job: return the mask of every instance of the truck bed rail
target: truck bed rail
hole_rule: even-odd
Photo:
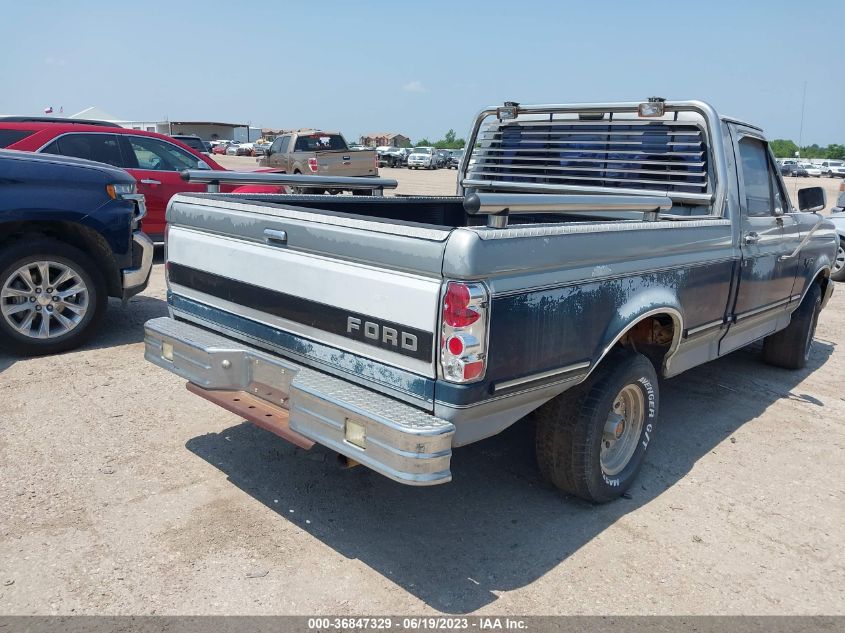
[[[370,190],[375,195],[383,195],[384,189],[395,189],[398,185],[397,181],[393,179],[366,177],[340,177],[260,172],[244,172],[201,170],[184,170],[180,172],[181,178],[187,182],[208,184],[207,192],[219,193],[219,185],[223,183],[244,185],[248,184],[265,185],[287,185],[314,188],[322,187],[328,189],[361,190]]]

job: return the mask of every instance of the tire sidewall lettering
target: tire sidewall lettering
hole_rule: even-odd
[[[638,375],[625,384],[636,385],[643,395],[645,406],[644,419],[638,446],[630,461],[622,471],[610,477],[599,468],[600,478],[604,485],[614,490],[626,489],[630,484],[630,480],[639,470],[643,457],[649,446],[655,430],[659,403],[659,395],[656,384],[653,379],[647,375]]]

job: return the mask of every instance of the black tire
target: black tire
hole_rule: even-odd
[[[802,302],[792,315],[790,323],[786,328],[765,338],[763,348],[763,360],[769,364],[788,369],[801,369],[805,367],[809,359],[818,318],[820,312],[822,295],[820,284],[814,283],[808,290]]]
[[[83,343],[97,330],[107,307],[107,292],[104,278],[95,264],[86,254],[74,247],[59,241],[45,238],[20,241],[0,253],[0,292],[17,270],[29,263],[48,261],[67,266],[77,274],[88,295],[87,309],[79,322],[64,334],[44,339],[22,334],[11,325],[8,318],[3,312],[0,304],[0,346],[17,355],[31,356],[58,353],[77,347]],[[10,298],[0,298],[0,303],[7,305],[15,300]],[[43,315],[35,318],[43,320]]]
[[[840,238],[836,258],[836,262],[844,262],[841,268],[831,273],[831,279],[838,282],[845,281],[845,239]]]
[[[654,367],[646,357],[638,353],[621,352],[605,359],[602,366],[582,385],[553,399],[535,412],[536,428],[535,448],[538,465],[543,477],[562,491],[592,502],[603,503],[621,496],[631,485],[639,472],[649,445],[654,436],[659,406],[658,380]],[[605,470],[601,448],[610,448],[604,437],[615,403],[623,399],[623,391],[638,402],[631,407],[630,415],[640,418],[634,413],[639,406],[642,419],[628,421],[621,417],[629,425],[622,430],[619,458],[612,472]]]

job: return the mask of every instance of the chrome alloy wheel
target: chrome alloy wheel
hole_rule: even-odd
[[[53,261],[37,261],[25,264],[13,272],[0,289],[0,311],[6,323],[19,333],[29,338],[42,339],[53,339],[64,335],[76,328],[84,318],[89,306],[89,291],[80,273],[68,265]]]
[[[836,254],[832,272],[835,274],[842,270],[845,265],[845,246],[841,240]]]
[[[607,418],[603,432],[600,456],[601,468],[605,475],[610,476],[618,474],[627,466],[637,447],[642,432],[645,416],[645,400],[642,390],[634,384],[628,384],[619,392],[614,401],[612,409]]]

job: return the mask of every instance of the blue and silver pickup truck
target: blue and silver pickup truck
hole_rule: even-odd
[[[187,379],[189,390],[303,447],[320,444],[401,483],[425,485],[449,482],[452,449],[496,434],[530,413],[536,417],[536,454],[542,475],[564,492],[600,503],[617,497],[631,485],[658,430],[660,381],[762,339],[764,361],[793,370],[807,363],[819,314],[832,293],[831,270],[837,248],[837,233],[819,211],[825,207],[824,191],[814,187],[798,192],[799,210],[793,207],[761,128],[719,115],[705,102],[652,99],[645,102],[526,106],[510,102],[478,113],[459,171],[456,197],[360,197],[188,194],[175,196],[168,209],[167,264],[169,316],[146,323],[146,359]]]
[[[95,331],[105,311],[109,295],[126,300],[146,287],[152,266],[153,244],[139,227],[146,210],[144,197],[137,193],[135,179],[121,168],[81,159],[0,149],[0,349],[23,355],[56,353],[80,345]]]

